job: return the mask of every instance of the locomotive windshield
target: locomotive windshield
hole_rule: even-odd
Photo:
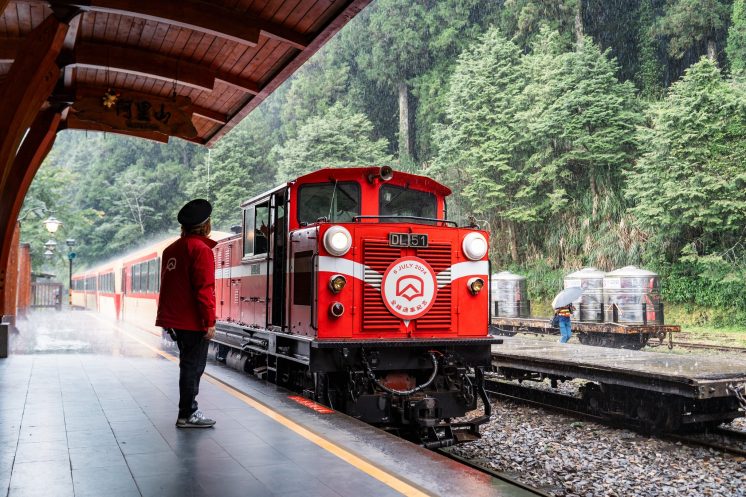
[[[314,223],[323,217],[332,222],[352,222],[354,216],[360,216],[360,186],[354,182],[335,182],[337,183],[311,184],[301,186],[298,195],[298,214],[300,223]]]
[[[379,201],[379,216],[437,218],[437,201],[435,195],[427,192],[409,189],[387,184],[385,184],[380,188]],[[392,221],[395,219],[381,219],[384,221]]]

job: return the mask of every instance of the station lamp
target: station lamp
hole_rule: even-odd
[[[44,244],[44,247],[51,253],[56,249],[57,243],[57,242],[51,239]]]
[[[54,216],[51,216],[43,222],[45,227],[50,234],[56,233],[58,229],[63,223],[55,218]]]

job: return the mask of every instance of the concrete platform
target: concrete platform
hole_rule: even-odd
[[[732,356],[681,355],[581,345],[572,343],[567,344],[517,337],[505,337],[502,345],[492,346],[493,366],[518,369],[556,375],[563,375],[659,392],[676,394],[697,399],[731,396],[728,387],[746,382],[746,360]]]
[[[80,497],[167,496],[259,496],[314,497],[418,495],[521,496],[530,494],[340,414],[317,412],[290,399],[288,392],[216,364],[209,364],[198,398],[202,410],[218,421],[214,429],[180,430],[174,427],[178,397],[178,367],[172,352],[160,350],[159,334],[108,321],[88,312],[41,311],[18,323],[20,333],[11,337],[11,357],[0,361],[0,488],[10,496]]]

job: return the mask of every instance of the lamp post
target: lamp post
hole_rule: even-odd
[[[70,238],[66,240],[66,244],[68,248],[69,272],[69,305],[72,309],[72,281],[73,261],[76,257],[76,253],[72,250],[76,243],[75,239]]]

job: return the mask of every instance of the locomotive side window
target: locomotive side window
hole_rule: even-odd
[[[243,244],[243,257],[251,256],[254,252],[254,206],[244,209],[243,232],[244,237]]]
[[[266,254],[268,250],[269,220],[269,206],[267,202],[256,206],[255,209],[255,240],[254,253],[255,255],[262,254]]]
[[[269,223],[269,202],[263,202],[263,203],[251,206],[244,210],[244,229],[243,258],[258,255],[266,254],[268,250]]]
[[[300,187],[298,195],[298,223],[314,223],[322,217],[332,222],[352,222],[354,216],[360,216],[360,185],[355,182],[339,182],[335,183],[309,184]]]
[[[382,221],[389,222],[396,221],[395,217],[412,217],[437,218],[437,201],[435,195],[427,192],[409,189],[387,184],[385,184],[380,188],[379,199],[379,216],[392,216],[392,219],[382,219]]]

